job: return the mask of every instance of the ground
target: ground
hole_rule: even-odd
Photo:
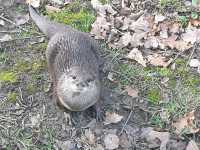
[[[0,149],[7,149],[85,149],[135,149],[139,150],[158,149],[187,149],[192,144],[200,147],[199,125],[200,87],[200,79],[199,74],[196,68],[187,67],[190,56],[200,59],[199,48],[193,56],[190,51],[181,53],[170,51],[170,56],[178,56],[174,61],[176,69],[172,66],[168,67],[156,67],[152,65],[145,67],[135,61],[131,61],[123,58],[127,53],[128,49],[120,49],[110,48],[106,40],[99,40],[101,47],[100,54],[104,61],[102,73],[102,83],[103,87],[102,92],[101,101],[105,116],[103,121],[99,122],[95,121],[95,112],[93,108],[87,110],[83,112],[69,112],[65,110],[61,110],[55,103],[52,97],[52,87],[46,64],[45,52],[48,40],[38,29],[31,19],[27,19],[28,7],[20,0],[13,3],[10,1],[7,3],[2,0],[0,3],[0,15],[0,95]],[[39,7],[40,13],[48,16],[51,20],[68,24],[81,31],[86,32],[91,32],[91,25],[96,19],[97,13],[92,7],[90,1],[83,1],[77,0],[66,5],[65,8],[58,12],[45,11],[45,5],[50,4],[55,7],[59,8],[58,4],[51,2],[45,3]],[[169,12],[177,12],[181,14],[179,22],[185,27],[188,22],[187,17],[188,13],[179,1],[174,0],[146,1],[136,1],[133,0],[129,2],[135,5],[133,11],[135,14],[141,10],[147,10],[152,14],[156,14],[160,13],[167,16]],[[190,129],[190,132],[186,129],[179,131],[173,127],[180,127],[180,122]],[[118,9],[117,1],[110,1],[102,0],[103,4],[112,4]],[[193,15],[200,13],[194,10]],[[192,125],[184,122],[190,122],[194,123]],[[194,44],[193,47],[199,47]]]

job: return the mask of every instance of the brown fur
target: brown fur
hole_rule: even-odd
[[[49,73],[52,80],[53,81],[54,91],[55,92],[60,104],[72,111],[80,111],[84,110],[93,105],[99,100],[101,87],[99,77],[99,65],[98,63],[99,59],[97,51],[98,49],[98,44],[87,34],[76,30],[66,25],[52,22],[37,14],[33,8],[29,6],[30,15],[39,28],[47,35],[50,40],[48,44],[46,54]]]

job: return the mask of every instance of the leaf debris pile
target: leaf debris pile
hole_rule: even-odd
[[[133,2],[121,1],[121,7],[117,10],[109,4],[102,5],[98,0],[92,0],[91,2],[93,7],[97,12],[97,17],[95,22],[93,23],[91,32],[95,37],[97,39],[101,39],[105,40],[110,48],[114,48],[125,49],[129,51],[126,58],[131,59],[136,61],[140,64],[145,67],[148,65],[166,67],[170,65],[175,57],[173,53],[179,53],[187,51],[191,51],[194,44],[199,44],[200,33],[200,29],[194,26],[194,20],[190,20],[189,25],[185,28],[183,28],[181,22],[164,16],[160,14],[153,15],[145,11],[141,11],[137,13],[134,13],[130,6]],[[200,68],[199,58],[197,58],[189,63],[190,66]]]

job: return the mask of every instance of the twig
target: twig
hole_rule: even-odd
[[[196,49],[196,44],[197,46],[196,42],[195,45],[193,47],[192,51],[186,64],[186,69],[188,65]]]
[[[130,111],[132,112],[130,112],[128,117],[122,128],[122,129],[119,134],[120,136],[122,134],[125,128],[125,127],[130,119],[131,115],[132,117],[133,110]]]
[[[1,15],[0,14],[0,19],[1,19],[10,23],[14,25],[20,29],[27,32],[29,31],[25,29],[20,26],[19,26],[14,22],[6,18]]]
[[[20,40],[24,40],[33,38],[34,37],[24,37],[22,38],[17,38],[6,41],[0,41],[0,43],[3,43],[6,42],[4,43],[8,42]],[[44,35],[40,35],[42,36],[35,36],[34,38],[41,38],[46,36]]]
[[[124,0],[122,0],[121,3],[121,7],[124,8],[125,7],[125,3]]]
[[[19,86],[18,90],[19,89],[20,96],[19,101],[20,105],[21,105],[26,108],[26,107],[28,107],[21,102],[24,101],[21,88]],[[21,100],[22,100],[22,101],[21,101]]]
[[[16,33],[20,32],[15,30],[13,31],[0,31],[0,33]]]

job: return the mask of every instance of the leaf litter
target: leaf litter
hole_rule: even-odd
[[[180,22],[175,21],[177,20],[172,20],[160,14],[152,15],[146,12],[139,12],[139,16],[135,17],[132,17],[138,13],[132,13],[126,1],[123,2],[123,8],[120,9],[119,12],[126,10],[127,13],[117,13],[111,5],[103,5],[99,0],[93,0],[92,3],[93,8],[97,11],[97,18],[92,27],[91,34],[93,34],[96,39],[101,39],[106,40],[111,48],[118,48],[122,49],[125,48],[130,50],[130,53],[127,54],[127,57],[134,60],[140,64],[145,67],[149,64],[149,65],[165,67],[169,65],[174,58],[173,56],[166,56],[162,55],[163,51],[168,51],[172,50],[176,52],[179,51],[183,52],[191,49],[194,43],[199,43],[199,35],[200,29],[197,28],[190,23],[184,30]],[[155,50],[153,55],[146,54],[143,52],[148,50]],[[148,64],[144,61],[148,60]]]

